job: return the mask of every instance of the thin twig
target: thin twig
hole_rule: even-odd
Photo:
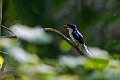
[[[7,30],[16,36],[16,38],[18,38],[10,29],[2,25],[1,26],[1,27]],[[14,36],[14,38],[15,38],[15,37]]]
[[[88,58],[79,48],[76,44],[73,43],[75,42],[73,42],[68,38],[59,31],[55,29],[51,28],[44,28],[44,31],[48,32],[52,32],[60,36],[61,37],[73,47],[78,51],[80,55],[84,55],[83,56]]]
[[[0,36],[0,38],[17,38],[17,36]]]

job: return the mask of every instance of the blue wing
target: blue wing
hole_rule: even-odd
[[[82,34],[78,31],[76,30],[77,31],[73,31],[72,34],[75,39],[81,44],[84,44],[84,42]]]

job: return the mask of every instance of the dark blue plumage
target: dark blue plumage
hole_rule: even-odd
[[[71,29],[76,30],[77,26],[74,24],[71,23],[66,25],[69,26]]]
[[[79,32],[75,30],[75,31],[72,32],[73,37],[81,44],[84,44],[84,41],[82,35],[78,33]]]
[[[64,28],[67,28],[69,31],[70,37],[71,37],[73,41],[78,42],[81,44],[84,44],[84,42],[82,34],[77,30],[77,26],[75,24],[69,23],[71,24],[64,25]]]
[[[82,44],[86,51],[90,56],[92,56],[84,42],[84,40],[82,34],[77,30],[77,26],[75,24],[69,23],[71,24],[64,25],[63,27],[68,29],[70,37],[71,37],[74,42],[78,42],[78,43]]]

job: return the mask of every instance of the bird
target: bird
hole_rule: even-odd
[[[77,43],[82,44],[86,51],[90,56],[92,56],[87,47],[85,44],[85,42],[83,36],[78,30],[76,25],[72,23],[70,23],[68,24],[63,26],[63,28],[64,28],[68,29],[69,33],[70,36],[73,41],[73,42]]]
[[[70,23],[68,24],[63,26],[63,28],[67,28],[69,32],[69,34],[71,38],[74,42],[79,43],[83,45],[85,44],[82,34],[79,32],[76,25],[72,23]]]

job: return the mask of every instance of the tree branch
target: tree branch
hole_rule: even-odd
[[[78,45],[77,45],[64,35],[59,31],[55,29],[51,28],[44,28],[44,31],[48,32],[52,32],[56,34],[61,37],[73,47],[79,52],[79,54],[87,58],[89,58],[79,49]]]
[[[0,26],[5,29],[15,35],[16,36],[1,36],[0,38],[18,38],[10,29],[2,25]]]

